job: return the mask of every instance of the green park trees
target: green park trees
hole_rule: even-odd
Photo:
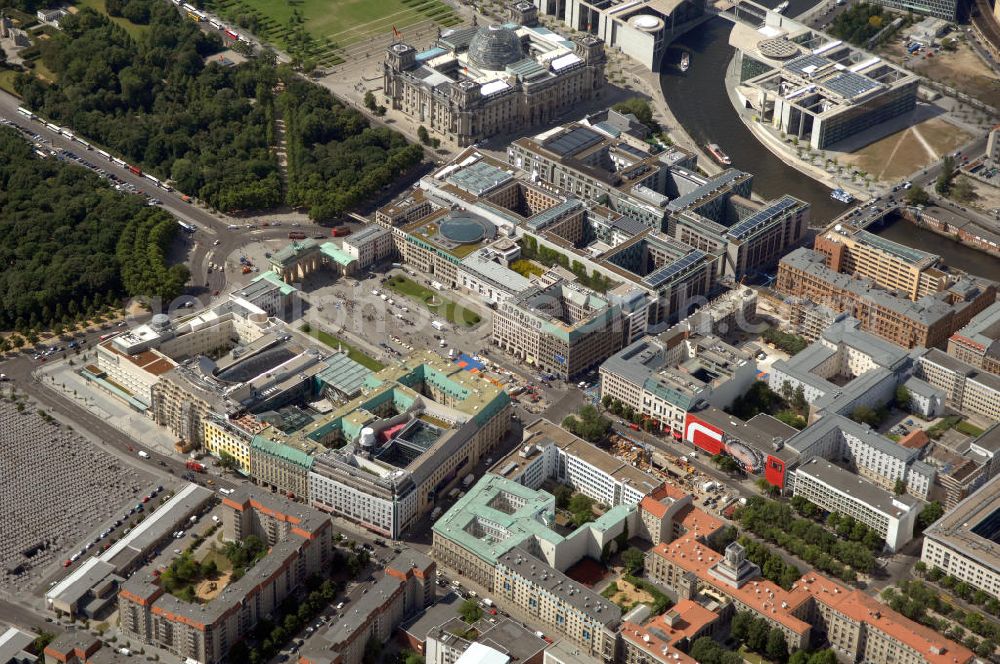
[[[166,251],[179,227],[170,215],[160,209],[149,207],[138,196],[122,196],[85,169],[52,160],[37,159],[28,143],[10,129],[0,128],[0,190],[7,193],[0,197],[0,259],[5,269],[0,272],[0,328],[15,328],[27,337],[33,327],[71,324],[77,316],[89,314],[124,297],[143,295],[170,300],[181,293],[189,275],[185,266],[168,266]]]

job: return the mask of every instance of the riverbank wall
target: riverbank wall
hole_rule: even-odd
[[[962,245],[993,257],[1000,257],[1000,235],[981,228],[968,220],[960,218],[940,208],[927,208],[923,210],[915,210],[907,208],[901,210],[900,216],[907,222],[954,241]]]

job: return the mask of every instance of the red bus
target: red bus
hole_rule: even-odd
[[[135,166],[129,165],[127,165],[128,170],[134,174],[141,176],[143,174],[141,169]]]
[[[351,228],[344,226],[334,227],[331,231],[331,236],[336,237],[340,237],[348,235],[351,233]]]

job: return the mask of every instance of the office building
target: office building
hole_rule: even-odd
[[[682,599],[666,612],[642,624],[624,621],[621,628],[622,654],[621,660],[626,664],[695,664],[696,660],[688,655],[692,645],[698,638],[719,636],[725,631],[716,612],[689,599]]]
[[[648,577],[677,593],[679,602],[686,599],[711,608],[727,622],[736,611],[749,611],[783,633],[790,650],[814,647],[826,641],[842,661],[864,661],[879,664],[902,662],[909,664],[966,664],[974,660],[973,652],[932,630],[908,619],[860,591],[847,588],[811,570],[787,590],[761,577],[759,568],[748,560],[743,546],[732,542],[721,555],[699,540],[688,536],[658,545],[647,554],[645,569]]]
[[[353,521],[377,533],[396,539],[455,483],[487,457],[509,431],[512,405],[506,392],[484,378],[429,351],[415,351],[395,366],[388,367],[369,378],[363,394],[289,437],[325,447],[309,457],[309,466],[301,476],[308,488],[308,499],[313,506]]]
[[[994,283],[968,276],[959,277],[942,290],[914,301],[881,288],[871,280],[837,272],[828,267],[826,254],[801,247],[781,258],[775,288],[784,295],[805,298],[829,307],[838,312],[846,312],[861,322],[861,329],[906,348],[943,346],[950,336],[996,299],[996,287]]]
[[[36,638],[34,633],[24,631],[14,626],[8,626],[5,630],[0,625],[0,660],[0,664],[34,664],[37,660],[36,656],[26,651]]]
[[[486,587],[493,587],[498,559],[516,546],[543,558],[541,565],[564,572],[586,555],[599,560],[604,547],[625,531],[637,532],[637,511],[635,505],[620,505],[610,508],[598,518],[565,535],[555,531],[555,497],[543,490],[536,490],[496,475],[487,474],[433,524],[433,557],[448,567]]]
[[[687,196],[688,206],[682,207],[685,197],[681,197],[669,203],[674,212],[670,222],[673,237],[698,249],[721,257],[720,275],[736,280],[772,268],[785,253],[801,239],[808,225],[810,207],[808,203],[788,195],[765,203],[760,203],[734,193],[726,188],[711,192],[704,191],[713,181],[706,177],[707,183]],[[731,170],[715,177],[724,180]]]
[[[123,583],[118,595],[121,632],[126,638],[166,650],[179,657],[205,664],[214,664],[223,660],[232,646],[250,634],[258,622],[271,614],[288,598],[295,597],[298,590],[310,575],[326,573],[333,559],[332,524],[321,512],[257,489],[242,487],[224,498],[223,534],[228,541],[240,541],[251,535],[258,537],[269,546],[268,554],[258,561],[238,580],[229,582],[215,597],[202,603],[188,602],[166,592],[151,569],[142,570]]]
[[[297,657],[300,664],[362,664],[369,641],[386,644],[403,621],[411,618],[435,603],[435,563],[428,557],[412,549],[405,548],[388,563],[368,591],[355,600],[328,624],[317,631]]]
[[[921,450],[900,445],[874,431],[866,425],[859,424],[843,416],[830,413],[785,441],[785,446],[795,452],[803,460],[813,456],[833,461],[840,461],[860,475],[887,491],[894,491],[897,481],[903,481],[908,494],[922,500],[927,500],[935,477],[935,469],[920,459]]]
[[[536,635],[535,631],[507,618],[484,619],[472,627],[458,616],[431,628],[426,635],[426,646],[424,650],[425,664],[541,664],[548,643]]]
[[[457,271],[458,286],[464,291],[476,294],[484,301],[493,305],[499,304],[525,291],[532,285],[532,281],[508,267],[503,257],[492,247],[487,247],[474,252],[463,259]]]
[[[955,358],[976,368],[995,374],[1000,374],[1000,302],[994,302],[971,319],[968,324],[952,335],[948,340],[947,353]]]
[[[394,255],[394,246],[390,232],[378,225],[371,225],[349,236],[345,237],[342,243],[342,250],[348,254],[357,264],[358,270],[363,270]]]
[[[576,105],[600,98],[604,93],[606,59],[603,42],[596,37],[585,35],[572,41],[541,27],[534,26],[531,14],[517,16],[528,25],[510,23],[449,29],[440,35],[433,45],[422,51],[398,41],[388,45],[383,65],[383,93],[391,108],[401,111],[434,134],[443,136],[460,146],[467,146],[499,134],[506,134],[551,122]]]
[[[290,320],[294,312],[290,311],[290,307],[298,290],[295,286],[284,282],[275,272],[267,270],[255,277],[243,288],[233,291],[233,295],[263,310],[270,316],[274,316],[286,320]]]
[[[900,0],[879,0],[880,5],[902,12],[912,12],[940,19],[944,22],[956,22],[959,18],[959,3],[955,0],[919,0],[915,2],[908,0],[904,2]]]
[[[931,420],[943,415],[945,404],[945,395],[944,391],[917,377],[912,376],[903,383],[910,397],[909,404],[910,411],[926,420]]]
[[[908,495],[898,495],[876,486],[868,481],[821,458],[813,457],[799,465],[795,473],[794,495],[803,497],[824,510],[851,517],[878,533],[891,551],[897,551],[912,539],[914,526],[923,505]]]
[[[998,527],[1000,512],[1000,477],[994,477],[925,530],[921,560],[930,568],[936,567],[975,588],[984,591],[992,597],[1000,599],[1000,556],[997,552],[997,543],[1000,533]]]
[[[601,504],[613,507],[619,505],[635,505],[662,484],[658,478],[642,471],[585,441],[547,420],[539,418],[524,427],[522,445],[495,463],[491,471],[500,477],[517,482],[532,489],[539,489],[545,481],[551,480],[568,485]]]
[[[600,38],[611,48],[618,50],[653,72],[660,71],[667,47],[675,37],[704,15],[704,3],[695,0],[666,4],[649,0],[633,3],[618,4],[585,0],[569,0],[564,3],[551,0],[530,0],[530,3],[518,3],[518,7],[525,4],[543,14],[551,16],[561,21],[572,30],[585,32]]]
[[[903,348],[861,330],[859,321],[848,317],[834,324],[823,332],[817,341],[787,360],[778,360],[773,363],[767,381],[769,388],[779,394],[793,394],[801,388],[805,400],[810,406],[810,420],[826,412],[849,415],[859,406],[869,407],[875,410],[894,399],[897,386],[902,382],[912,366],[912,356]]]
[[[520,546],[515,546],[498,557],[493,592],[498,601],[511,604],[530,617],[531,623],[543,626],[546,631],[567,638],[583,648],[589,655],[601,658],[605,662],[616,662],[618,631],[622,616],[620,608],[592,590],[574,581],[561,572],[550,567],[539,558]]]
[[[761,7],[759,12],[749,11],[747,20],[736,19],[729,43],[737,49],[736,64],[740,73],[740,82],[737,92],[741,102],[758,114],[759,119],[783,134],[794,137],[814,150],[825,150],[887,121],[912,111],[916,104],[919,77],[895,65],[849,44],[815,31],[803,24]]]
[[[502,350],[543,373],[567,380],[597,366],[623,346],[624,332],[620,306],[577,284],[558,281],[548,286],[533,286],[499,305],[494,315],[492,342]]]
[[[753,356],[728,344],[716,336],[676,336],[673,328],[657,337],[645,337],[607,359],[600,367],[600,393],[602,398],[609,396],[640,415],[651,419],[658,430],[668,431],[677,439],[681,438],[687,413],[707,405],[727,409],[737,397],[743,395],[756,379],[757,369]]]
[[[983,417],[990,422],[996,421],[1000,408],[1000,376],[980,370],[933,347],[916,360],[915,375],[934,387],[944,391],[946,405],[962,413]]]

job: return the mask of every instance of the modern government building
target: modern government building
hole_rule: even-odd
[[[736,14],[737,18],[729,43],[736,48],[739,79],[736,94],[746,108],[752,109],[761,121],[819,151],[849,139],[878,124],[909,112],[915,108],[919,77],[889,62],[844,42],[815,31],[805,25],[749,2],[740,2]]]

